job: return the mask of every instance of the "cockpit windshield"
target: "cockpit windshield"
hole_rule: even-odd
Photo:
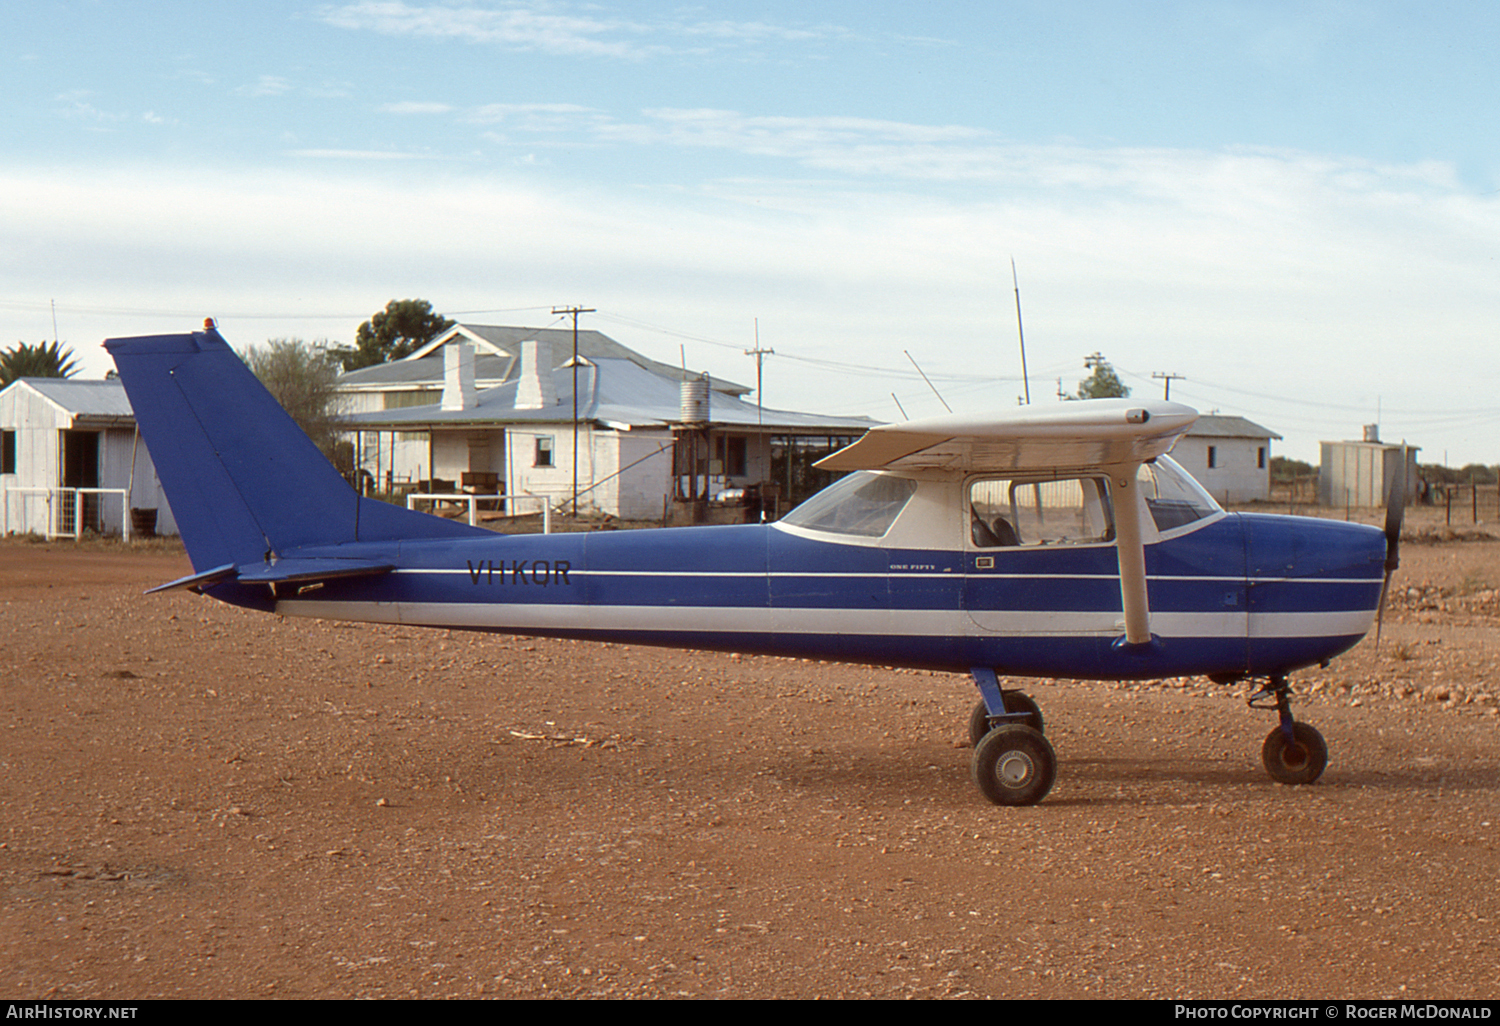
[[[1167,532],[1223,511],[1216,501],[1178,464],[1169,457],[1164,456],[1151,463],[1142,465],[1137,477],[1144,491],[1146,502],[1159,532]]]
[[[914,480],[868,471],[859,471],[838,480],[797,507],[783,518],[782,523],[810,530],[878,538],[885,534],[918,487]]]

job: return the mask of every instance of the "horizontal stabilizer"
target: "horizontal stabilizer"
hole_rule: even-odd
[[[294,558],[280,558],[276,563],[267,563],[251,568],[247,566],[239,569],[238,580],[242,583],[306,583],[341,578],[382,575],[395,569],[393,564],[361,560],[330,558]]]
[[[395,569],[393,564],[364,560],[329,558],[283,558],[273,563],[250,564],[240,567],[228,564],[197,574],[191,575],[148,590],[147,594],[178,589],[187,589],[201,592],[217,584],[231,579],[248,584],[313,583],[342,578],[383,575]]]
[[[182,589],[201,591],[206,588],[236,576],[237,568],[232,564],[225,564],[201,573],[193,574],[147,590],[146,594]]]

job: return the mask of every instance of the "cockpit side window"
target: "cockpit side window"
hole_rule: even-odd
[[[842,478],[797,507],[783,518],[782,523],[809,530],[878,538],[887,532],[916,490],[915,480],[861,470]]]
[[[978,548],[1067,544],[1093,544],[1111,542],[1114,537],[1112,510],[1103,480],[1091,476],[1034,481],[1001,478],[973,480],[968,487],[968,506],[971,544]]]

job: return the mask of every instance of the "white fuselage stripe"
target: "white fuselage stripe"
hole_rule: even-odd
[[[346,602],[293,598],[277,601],[276,612],[285,615],[391,623],[430,624],[504,631],[586,630],[732,634],[831,634],[923,637],[998,636],[1055,637],[1087,635],[1115,637],[1124,629],[1119,613],[1063,611],[983,611],[983,628],[961,610],[862,609],[718,606],[593,605],[509,602]],[[1164,638],[1245,637],[1261,639],[1356,635],[1366,632],[1373,622],[1374,609],[1330,612],[1261,613],[1211,612],[1160,612],[1151,614],[1151,631]]]
[[[998,580],[1030,581],[1041,580],[1119,580],[1118,573],[1087,574],[1079,573],[912,572],[823,572],[819,571],[763,572],[604,570],[569,569],[566,574],[570,577],[626,578],[797,579],[945,579],[964,578],[975,581]],[[1244,584],[1297,584],[1314,585],[1379,584],[1380,578],[1323,578],[1267,577],[1246,578],[1232,576],[1148,574],[1148,581],[1183,583]],[[454,575],[472,577],[485,571],[483,567],[451,569],[447,568],[405,569],[394,571],[394,575]],[[495,573],[505,572],[496,564]]]

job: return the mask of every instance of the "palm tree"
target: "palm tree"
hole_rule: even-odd
[[[20,342],[10,349],[0,353],[0,389],[22,377],[40,377],[63,378],[71,377],[78,369],[76,361],[70,347],[64,348],[56,341],[50,344],[40,343],[35,346]]]

